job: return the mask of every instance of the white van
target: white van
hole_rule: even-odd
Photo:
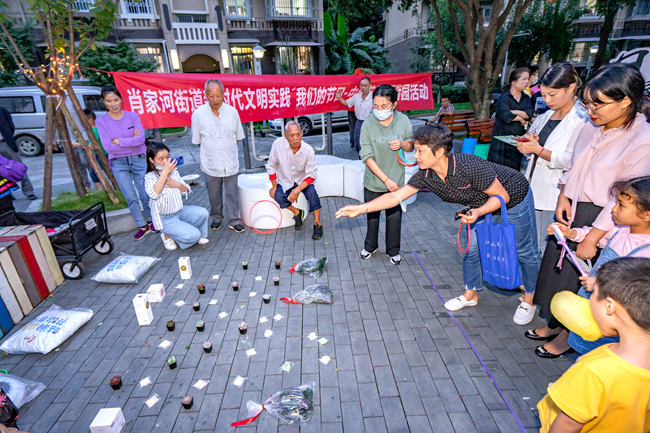
[[[46,109],[45,96],[37,86],[24,86],[22,87],[10,87],[0,88],[0,105],[6,108],[11,114],[15,129],[14,136],[21,155],[28,156],[35,156],[43,153],[45,138],[45,113]],[[83,108],[90,108],[98,116],[106,112],[106,108],[101,100],[99,87],[85,86],[72,86]]]

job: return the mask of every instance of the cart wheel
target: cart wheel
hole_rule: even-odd
[[[64,276],[68,279],[73,280],[78,280],[82,278],[84,273],[84,269],[82,264],[73,261],[69,261],[63,263],[61,267],[62,272]]]
[[[98,253],[102,255],[106,255],[112,252],[114,248],[114,244],[113,243],[110,239],[105,239],[107,240],[102,240],[97,243],[93,246],[93,249]]]

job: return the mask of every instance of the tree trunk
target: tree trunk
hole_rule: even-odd
[[[80,198],[86,196],[87,192],[86,188],[83,182],[82,182],[77,160],[74,154],[67,127],[64,116],[60,110],[57,110],[55,114],[55,119],[59,136],[62,141],[66,158],[77,194]]]
[[[66,90],[70,98],[71,103],[75,109],[83,127],[85,129],[94,150],[98,155],[105,172],[112,185],[112,186],[115,191],[119,191],[119,187],[116,180],[113,175],[112,171],[110,169],[109,164],[100,144],[96,138],[79,102],[79,101],[71,85]]]
[[[598,51],[595,58],[591,72],[595,72],[601,66],[607,62],[607,46],[609,38],[612,32],[616,15],[618,11],[618,7],[610,7],[607,10],[604,17],[604,21],[601,28],[598,45]]]
[[[44,163],[43,186],[43,194],[42,207],[43,211],[47,211],[51,210],[52,190],[52,158],[55,134],[56,128],[54,119],[55,107],[56,101],[54,95],[46,95],[46,138],[44,148]]]
[[[82,144],[84,152],[86,153],[89,163],[107,194],[112,203],[116,204],[120,203],[114,192],[109,182],[106,178],[95,158],[93,153],[90,148],[91,146],[86,146],[86,140],[83,136],[70,112],[64,103],[60,107],[78,142]]]

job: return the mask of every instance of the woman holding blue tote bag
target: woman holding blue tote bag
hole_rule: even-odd
[[[514,322],[521,325],[529,323],[534,316],[536,309],[532,303],[540,261],[538,249],[533,197],[526,179],[523,174],[507,167],[489,162],[470,154],[452,154],[453,144],[453,133],[444,125],[435,124],[422,127],[415,134],[415,157],[420,169],[405,186],[394,192],[387,193],[367,203],[345,206],[337,212],[337,217],[345,216],[352,217],[393,207],[419,191],[426,188],[446,202],[456,203],[470,208],[470,213],[462,215],[463,222],[468,223],[471,229],[469,246],[463,261],[464,294],[446,302],[445,307],[452,312],[468,306],[475,306],[478,302],[478,291],[483,289],[483,281],[476,228],[485,223],[486,215],[501,212],[501,200],[495,196],[502,197],[507,212],[508,222],[514,226],[518,267],[513,267],[520,270],[525,293],[513,317]]]

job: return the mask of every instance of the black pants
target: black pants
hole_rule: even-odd
[[[350,141],[350,145],[353,146],[355,145],[354,138],[354,133],[356,120],[356,116],[354,110],[350,110],[352,111],[348,111],[348,119],[349,129]]]
[[[402,213],[400,204],[392,208],[385,210],[386,222],[386,252],[390,257],[400,254],[401,223]],[[378,248],[378,236],[380,220],[380,211],[376,212],[367,213],[367,231],[365,239],[364,247],[366,251],[371,252]],[[364,201],[368,202],[384,194],[382,193],[374,192],[364,188]]]

